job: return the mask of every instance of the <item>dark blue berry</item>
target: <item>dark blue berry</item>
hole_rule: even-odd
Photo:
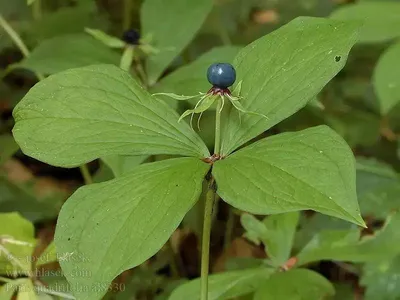
[[[215,63],[210,66],[207,71],[207,78],[210,83],[215,87],[223,89],[225,89],[233,85],[236,79],[236,72],[234,68],[231,64],[227,63]]]
[[[128,44],[134,45],[138,45],[139,43],[140,38],[140,34],[137,30],[133,29],[131,29],[124,32],[123,37],[122,39]]]

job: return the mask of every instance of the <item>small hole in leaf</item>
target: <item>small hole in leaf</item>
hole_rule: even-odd
[[[341,60],[341,56],[335,56],[335,61],[338,62]]]
[[[177,187],[180,185],[176,184],[176,188]]]
[[[68,241],[72,240],[70,239],[72,238],[68,238]]]

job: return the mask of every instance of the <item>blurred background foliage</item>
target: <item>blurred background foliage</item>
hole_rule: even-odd
[[[265,135],[297,130],[326,123],[339,133],[350,145],[357,159],[357,192],[362,212],[370,227],[356,234],[363,236],[350,239],[344,237],[355,230],[352,225],[340,220],[309,212],[301,213],[298,229],[295,234],[292,254],[301,253],[312,239],[325,234],[329,242],[327,247],[337,254],[313,260],[309,266],[333,282],[336,289],[336,299],[400,299],[400,237],[396,226],[398,217],[396,212],[400,206],[400,154],[399,145],[400,121],[400,1],[343,0],[215,0],[215,5],[199,31],[162,74],[159,80],[148,87],[152,92],[170,92],[189,95],[207,91],[210,87],[204,76],[208,65],[216,61],[230,62],[243,46],[276,29],[298,16],[330,17],[340,19],[364,20],[364,24],[359,43],[354,47],[345,67],[310,104],[288,119],[268,131]],[[95,28],[119,38],[127,28],[141,29],[140,11],[143,0],[132,0],[129,6],[122,0],[39,0],[28,6],[25,0],[0,0],[0,14],[17,33],[27,46],[29,53],[22,53],[4,29],[0,29],[0,279],[4,284],[0,299],[9,299],[5,290],[22,291],[22,286],[29,286],[32,282],[48,291],[55,287],[59,294],[38,292],[27,295],[33,299],[68,298],[68,284],[60,274],[52,241],[57,214],[64,200],[85,181],[78,169],[63,169],[53,167],[24,156],[12,138],[11,131],[13,125],[12,108],[37,81],[37,74],[48,75],[70,68],[99,63],[118,64],[122,51],[109,48],[85,32],[85,28]],[[126,272],[117,278],[114,288],[108,295],[108,299],[167,299],[172,290],[182,282],[199,275],[199,237],[201,233],[202,202],[199,202],[188,214],[167,245],[153,258],[138,268]],[[232,211],[221,201],[217,206],[212,243],[213,271],[238,269],[256,265],[266,258],[262,239],[269,239],[262,228],[271,226],[271,217],[245,215],[239,211]],[[95,182],[100,182],[120,175],[143,162],[165,159],[164,156],[140,157],[110,157],[88,164],[89,170]],[[200,124],[200,134],[211,149],[213,145],[213,114],[205,113]],[[181,112],[194,104],[189,102],[169,103]],[[358,249],[357,260],[348,255],[349,249]],[[173,27],[186,24],[174,24],[168,32],[172,41],[175,34]],[[156,26],[170,26],[158,19],[153,21]],[[24,260],[28,256],[34,257],[33,262]],[[11,271],[20,276],[14,281]]]

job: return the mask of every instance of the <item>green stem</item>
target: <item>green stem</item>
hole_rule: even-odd
[[[209,263],[209,257],[210,239],[212,220],[212,213],[214,201],[216,196],[214,184],[214,179],[211,179],[208,191],[207,191],[205,203],[204,214],[203,228],[202,239],[201,262],[201,287],[200,300],[208,300],[208,285]]]
[[[41,4],[41,0],[35,0],[32,5],[32,15],[34,20],[36,21],[41,19],[42,15]]]
[[[10,279],[0,276],[0,281],[6,283],[11,283],[15,280]]]
[[[222,103],[223,105],[222,99],[218,99],[218,102],[216,110],[216,115],[215,134],[215,139],[214,154],[220,154],[221,134],[221,117]]]
[[[1,14],[0,15],[0,25],[10,37],[21,52],[25,57],[28,57],[30,53],[27,47],[18,34],[11,26]]]
[[[19,35],[11,26],[1,14],[0,15],[0,25],[9,36],[17,47],[18,47],[24,57],[29,57],[30,53],[27,47]],[[39,80],[43,80],[45,78],[42,74],[35,72],[35,74]]]
[[[93,183],[93,180],[90,174],[87,164],[83,164],[85,165],[81,165],[80,168],[81,173],[84,179],[85,184],[88,185]]]
[[[124,31],[129,30],[131,26],[132,5],[132,0],[124,0],[123,10],[124,8],[123,15],[123,27]]]

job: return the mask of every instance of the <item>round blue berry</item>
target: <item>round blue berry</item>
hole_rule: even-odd
[[[140,38],[140,34],[137,30],[133,29],[130,29],[130,30],[125,31],[122,38],[127,44],[136,45],[140,44],[139,43]]]
[[[236,79],[236,72],[234,68],[231,64],[227,63],[215,63],[210,66],[207,71],[207,78],[210,83],[215,87],[222,88],[220,89],[225,89],[233,85]]]

